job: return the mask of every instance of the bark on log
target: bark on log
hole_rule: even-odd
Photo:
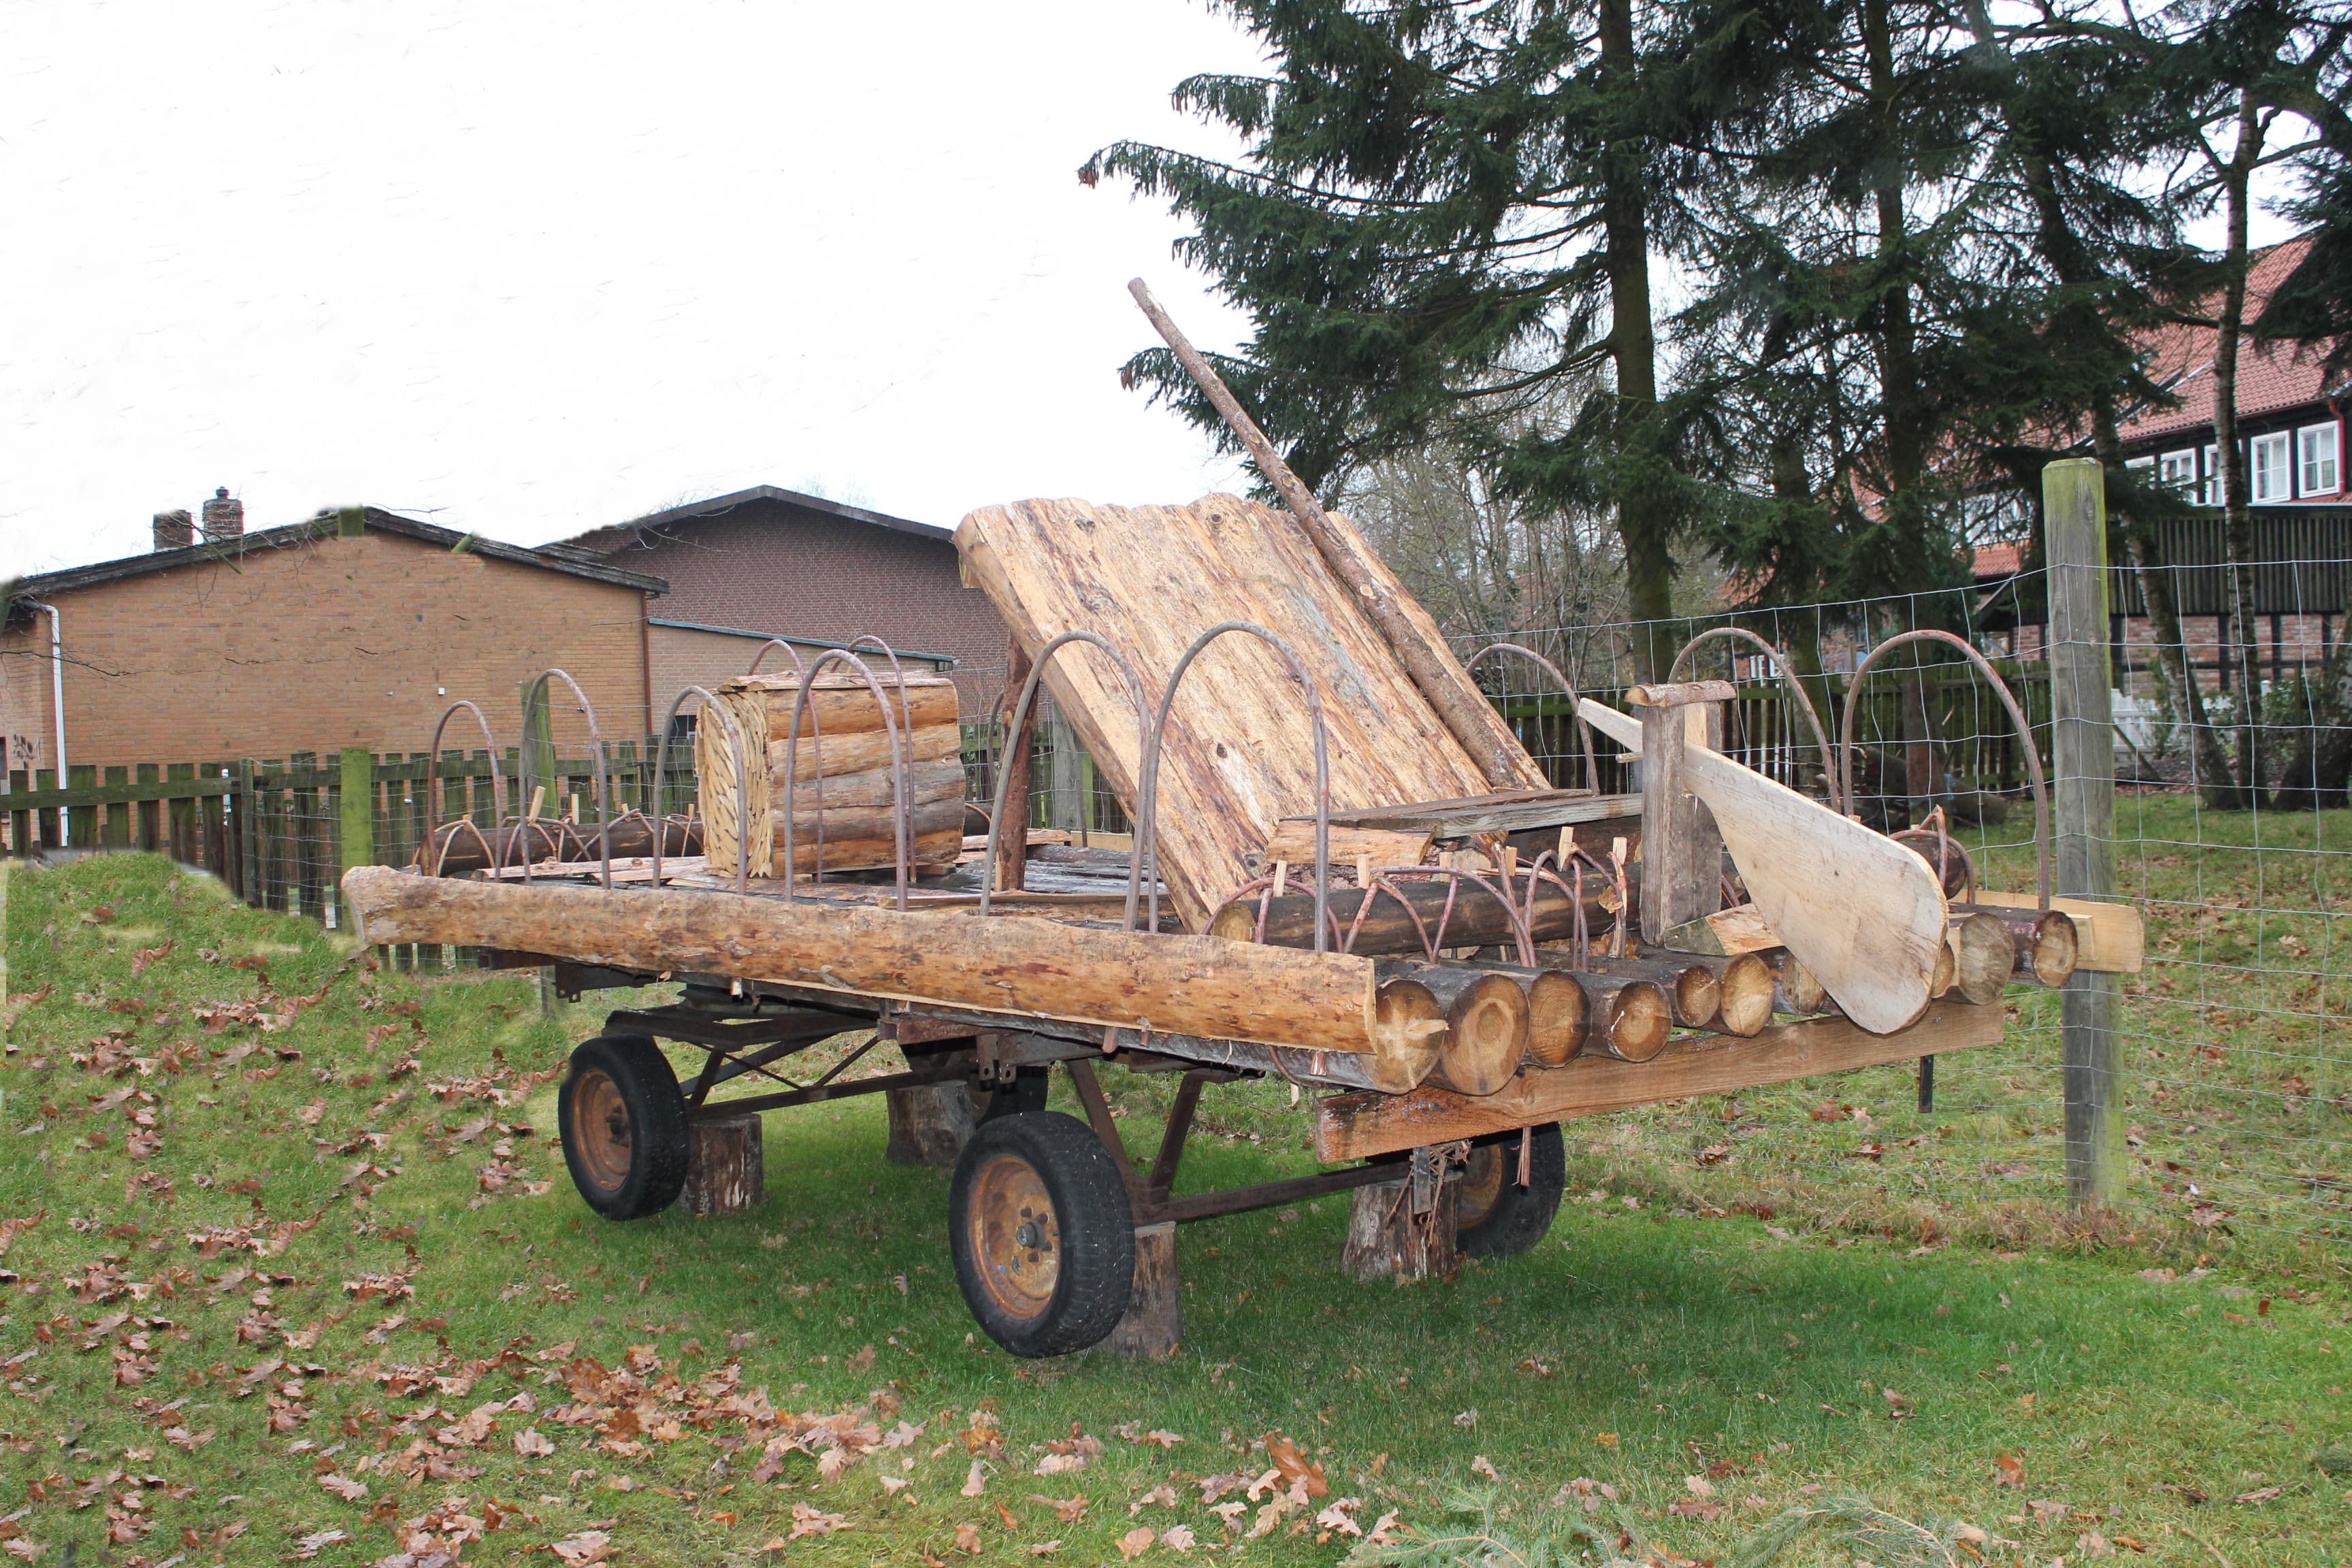
[[[821,767],[826,779],[890,768],[892,754],[887,732],[877,729],[837,735],[828,731],[814,739],[805,735],[795,748],[780,740],[766,743],[766,766],[780,795],[785,765],[796,758],[800,788],[808,788]],[[961,756],[961,731],[955,724],[921,728],[903,738],[908,765]]]
[[[887,764],[856,773],[827,773],[820,780],[813,772],[802,771],[795,784],[794,810],[800,821],[813,820],[820,794],[828,821],[845,810],[866,809],[887,813],[897,797],[896,770]],[[950,801],[961,805],[966,782],[960,759],[943,756],[908,764],[907,772],[907,801],[917,807]],[[771,776],[771,804],[780,815],[784,800],[784,777],[780,771]]]
[[[851,839],[837,838],[829,821],[826,839],[820,858],[813,823],[795,836],[794,855],[801,877],[812,876],[820,867],[828,873],[856,870],[887,870],[895,866],[896,844],[894,836]],[[961,855],[961,834],[959,828],[921,834],[910,839],[911,868],[938,868],[952,866]],[[789,875],[785,863],[782,832],[779,825],[773,838],[773,850],[766,875],[781,879]],[[719,869],[731,875],[732,860]]]
[[[700,1217],[734,1213],[758,1206],[764,1200],[764,1170],[761,1117],[755,1113],[720,1120],[697,1121],[688,1123],[687,1174],[676,1205],[687,1213]]]
[[[1099,931],[1027,917],[901,916],[897,911],[712,891],[632,890],[428,879],[389,868],[357,867],[344,874],[341,887],[364,943],[423,942],[489,946],[642,972],[703,972],[852,994],[1001,1012],[1014,1009],[1074,1021],[1376,1056],[1373,961],[1357,955],[1303,952],[1199,937]]]
[[[1836,1007],[1817,978],[1795,955],[1781,948],[1766,955],[1776,982],[1775,1011],[1797,1017],[1833,1013]]]
[[[871,690],[860,678],[828,674],[819,678],[802,719],[801,739],[807,742],[814,729],[828,746],[835,737],[871,731],[887,736],[886,721]],[[927,729],[943,726],[952,729],[959,721],[957,693],[952,680],[943,676],[909,674],[905,681],[903,708],[888,668],[876,669],[878,681],[891,699],[892,714],[902,740]],[[796,673],[783,672],[729,682],[723,692],[760,696],[765,732],[755,726],[747,737],[756,743],[789,742],[800,682]]]
[[[1443,1007],[1448,1027],[1432,1078],[1460,1092],[1483,1096],[1498,1090],[1516,1073],[1528,1048],[1530,1012],[1528,995],[1519,979],[1488,969],[1417,965],[1412,974]]]
[[[1350,952],[1368,954],[1425,954],[1423,931],[1437,936],[1441,916],[1444,916],[1442,948],[1500,945],[1515,951],[1515,929],[1510,916],[1494,892],[1466,880],[1460,883],[1450,916],[1444,915],[1450,878],[1400,879],[1391,882],[1403,900],[1377,889],[1360,929],[1355,920],[1366,899],[1361,889],[1334,887],[1329,893],[1329,908],[1339,929],[1332,944],[1353,931]],[[1268,901],[1265,940],[1266,945],[1302,948],[1313,946],[1313,895],[1310,882],[1305,892],[1288,891]],[[1576,900],[1557,887],[1539,882],[1531,923],[1538,943],[1572,941],[1576,933]],[[1210,934],[1244,942],[1253,940],[1257,919],[1257,895],[1234,900],[1219,910],[1209,926]],[[1596,941],[1614,928],[1617,916],[1602,907],[1602,879],[1588,876],[1584,901],[1587,935]],[[1629,886],[1638,882],[1638,868],[1629,868]],[[1288,886],[1297,889],[1301,880],[1295,875]],[[1523,896],[1523,880],[1514,897]]]
[[[835,804],[828,787],[823,817],[827,843],[866,841],[895,842],[895,812],[887,804],[862,806]],[[962,801],[959,794],[913,804],[908,811],[910,837],[927,837],[950,832],[956,837],[960,853],[963,822]],[[813,790],[797,791],[793,820],[797,837],[814,839],[818,818]],[[776,852],[782,851],[784,823],[781,792],[773,797],[778,808],[772,816]]]
[[[1955,910],[1949,918],[1955,963],[1953,987],[1969,1002],[1982,1005],[2000,999],[2018,963],[2017,942],[2007,924],[1990,912]]]
[[[979,1109],[968,1086],[959,1081],[885,1091],[888,1128],[885,1156],[892,1163],[945,1169],[953,1168],[979,1120]]]
[[[1180,1347],[1182,1333],[1181,1283],[1178,1267],[1175,1221],[1165,1221],[1136,1227],[1134,1234],[1136,1264],[1128,1309],[1108,1337],[1095,1347],[1098,1351],[1156,1361],[1171,1360]]]

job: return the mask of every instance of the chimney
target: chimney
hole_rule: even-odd
[[[244,531],[244,510],[241,500],[230,498],[226,487],[217,488],[215,497],[205,501],[202,510],[203,534],[206,543],[239,538]]]
[[[161,551],[188,547],[194,543],[194,525],[192,513],[184,508],[154,514],[152,521],[154,551]]]

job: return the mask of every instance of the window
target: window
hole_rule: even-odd
[[[2159,477],[2163,484],[2186,499],[2194,499],[2198,487],[2197,453],[2191,448],[2164,454],[2158,461]]]
[[[2297,434],[2299,455],[2299,493],[2305,496],[2332,495],[2338,489],[2338,448],[2337,427],[2333,422],[2303,427]]]
[[[2203,481],[2200,503],[2208,506],[2221,506],[2223,501],[2217,445],[2208,445],[2203,447],[2202,465]]]
[[[2292,477],[2289,470],[2290,435],[2284,431],[2253,437],[2251,443],[2251,499],[2257,503],[2282,502],[2292,499]]]

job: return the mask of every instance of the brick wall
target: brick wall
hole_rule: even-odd
[[[763,499],[740,503],[721,515],[689,518],[613,548],[605,559],[615,568],[668,579],[672,591],[654,604],[652,613],[664,619],[845,643],[869,632],[903,651],[950,655],[966,714],[975,713],[994,699],[1005,658],[1007,630],[983,593],[961,584],[958,554],[950,540],[916,535]],[[656,681],[657,716],[677,690],[665,672]]]
[[[714,691],[721,682],[743,675],[763,646],[761,637],[703,632],[656,625],[648,626],[647,635],[653,689],[663,697],[656,711],[656,723],[667,712],[670,701],[690,683]],[[760,667],[763,673],[792,670],[793,661],[781,648],[769,648]],[[805,666],[822,653],[821,648],[803,647],[796,650]],[[919,661],[908,661],[908,673],[929,672],[937,667]],[[975,718],[972,700],[960,692],[965,720]],[[879,673],[887,674],[887,662],[870,655]],[[656,615],[665,612],[667,599],[653,601]]]
[[[222,760],[362,745],[379,752],[425,750],[441,711],[461,696],[482,706],[502,747],[520,742],[520,683],[553,664],[569,670],[587,692],[608,738],[641,738],[647,731],[642,592],[446,549],[392,534],[373,533],[247,552],[240,561],[163,570],[60,593],[68,761],[75,765]],[[29,765],[15,737],[37,743],[32,767],[52,766],[47,617],[0,637],[0,732],[9,736],[11,766]],[[564,750],[584,744],[587,732],[557,688],[556,742]],[[480,747],[479,729],[461,713],[444,745]]]

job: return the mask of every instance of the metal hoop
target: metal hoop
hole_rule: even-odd
[[[772,647],[782,648],[793,659],[795,670],[805,676],[805,668],[796,648],[783,638],[769,637],[755,653],[754,658],[745,675],[746,679],[757,674],[767,652]]]
[[[1945,643],[1960,650],[1987,679],[2009,713],[2022,747],[2035,803],[2035,834],[2039,910],[2045,912],[2052,907],[2052,871],[2049,804],[2045,778],[2028,720],[2008,687],[1984,656],[1962,637],[1937,628],[1921,628],[1895,635],[1883,642],[1861,661],[1849,683],[1846,707],[1841,722],[1840,756],[1843,791],[1850,808],[1853,798],[1852,773],[1854,725],[1862,683],[1882,657],[1893,648],[1911,642],[1930,641]]]
[[[797,743],[818,675],[832,662],[846,663],[863,679],[877,702],[891,747],[894,788],[895,868],[896,906],[900,912],[906,911],[911,855],[908,800],[906,745],[898,721],[873,669],[848,648],[827,649],[808,666],[802,680],[788,736],[784,816],[786,875],[783,879],[783,901],[792,903],[797,875],[794,826],[797,772]],[[822,857],[823,837],[822,772],[820,763],[818,853]]]
[[[1838,777],[1827,733],[1811,697],[1796,676],[1785,652],[1758,634],[1742,626],[1713,627],[1692,639],[1678,653],[1670,668],[1669,681],[1680,681],[1687,661],[1701,645],[1715,638],[1744,638],[1766,653],[1805,713],[1820,751],[1823,774],[1823,786],[1829,793],[1832,810],[1849,809],[1841,805]]]
[[[1302,658],[1287,642],[1267,628],[1254,622],[1234,620],[1219,623],[1200,634],[1181,656],[1169,679],[1143,753],[1136,851],[1139,866],[1156,854],[1157,776],[1162,741],[1177,690],[1194,659],[1214,640],[1226,633],[1244,632],[1272,645],[1305,691],[1313,731],[1316,775],[1316,876],[1314,921],[1314,952],[1328,952],[1329,808],[1327,731],[1319,689]],[[1148,930],[1158,930],[1158,879],[1155,871],[1149,897]]]
[[[427,759],[428,821],[425,844],[432,844],[441,824],[439,815],[442,795],[438,760],[446,722],[462,708],[473,713],[483,731],[493,789],[494,830],[489,847],[493,878],[503,868],[503,856],[495,843],[499,825],[503,825],[505,800],[502,778],[499,770],[495,738],[484,712],[471,700],[461,699],[445,710],[435,729]],[[446,844],[436,848],[430,876],[440,878],[446,853]],[[528,856],[524,863],[524,881],[529,881]]]
[[[657,739],[654,782],[656,813],[653,820],[652,868],[654,886],[659,888],[665,822],[659,796],[666,778],[667,751],[679,710],[688,694],[700,697],[705,710],[715,711],[725,721],[732,748],[736,773],[738,818],[739,892],[748,892],[748,784],[746,742],[741,726],[733,712],[704,688],[690,684],[681,689],[671,704]]]
[[[1139,754],[1146,742],[1144,727],[1150,709],[1147,695],[1132,663],[1105,638],[1090,631],[1074,630],[1058,635],[1046,643],[1034,658],[1008,731],[1007,747],[1018,743],[1048,660],[1065,645],[1079,641],[1095,647],[1110,658],[1127,679],[1137,717]],[[982,887],[979,913],[983,918],[989,914],[996,879],[997,852],[1012,770],[1000,760],[992,802],[982,871]],[[1140,893],[1144,847],[1139,837],[1131,848],[1129,875],[1123,929],[1134,930]],[[1026,833],[1026,814],[1024,809],[1022,830]]]
[[[1586,787],[1595,795],[1599,794],[1597,765],[1591,727],[1580,712],[1580,697],[1573,684],[1551,660],[1521,645],[1497,641],[1480,649],[1465,664],[1465,674],[1472,672],[1492,654],[1502,652],[1516,653],[1532,661],[1552,675],[1570,698],[1570,715],[1578,727],[1582,742],[1586,772]]]
[[[589,726],[596,752],[597,766],[593,791],[600,816],[599,841],[602,885],[608,890],[612,888],[610,845],[611,811],[606,779],[609,760],[592,703],[577,681],[561,668],[551,668],[535,678],[532,686],[543,688],[551,677],[562,677],[577,700]],[[551,706],[549,724],[550,744],[551,750],[553,727]]]

